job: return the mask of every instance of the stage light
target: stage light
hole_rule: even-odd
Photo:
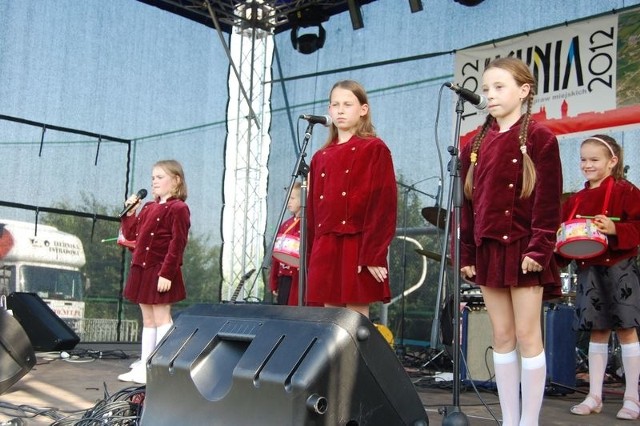
[[[360,7],[356,0],[347,0],[349,12],[353,30],[363,29],[364,25],[361,12]]]
[[[453,0],[456,2],[462,4],[462,5],[471,7],[476,6],[481,3],[482,3],[483,0]]]
[[[409,2],[411,13],[415,13],[423,10],[422,0],[409,0]]]
[[[306,33],[299,36],[298,33],[299,27],[292,28],[291,33],[291,41],[294,49],[304,54],[311,54],[324,46],[326,36],[326,32],[320,23],[317,26],[318,30],[318,34]]]
[[[304,54],[311,54],[324,46],[326,37],[326,33],[321,23],[328,20],[328,16],[324,10],[318,6],[311,6],[288,15],[288,19],[291,24],[291,41],[294,49]],[[300,28],[312,28],[316,27],[318,31],[317,34],[309,33],[299,34]]]

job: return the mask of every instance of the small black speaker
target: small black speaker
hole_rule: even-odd
[[[32,346],[28,337],[23,328],[15,318],[4,310],[0,314],[0,394],[2,394],[20,379],[29,372],[36,363],[36,357]]]
[[[428,419],[422,403],[413,385],[391,347],[368,319],[353,311],[341,308],[293,307],[289,306],[220,304],[216,305],[195,305],[183,311],[147,363],[147,386],[141,424],[150,426],[219,424],[224,425],[300,425],[352,426],[375,425],[428,425]]]
[[[37,294],[33,293],[13,292],[7,298],[7,302],[8,308],[12,310],[15,317],[20,323],[26,332],[33,347],[37,351],[54,351],[69,350],[74,348],[79,343],[80,339],[76,333],[61,319],[57,315]]]

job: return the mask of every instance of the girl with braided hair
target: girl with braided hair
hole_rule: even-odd
[[[489,115],[480,131],[461,151],[462,174],[465,178],[464,192],[465,196],[461,211],[460,236],[461,247],[460,254],[461,273],[480,287],[493,330],[493,361],[504,425],[537,425],[546,383],[546,362],[540,321],[543,297],[561,296],[561,286],[553,252],[561,216],[562,177],[558,143],[552,131],[530,118],[537,82],[526,64],[517,58],[498,58],[487,65],[482,78],[482,90],[488,100]],[[520,388],[522,393],[522,410],[520,410]],[[521,355],[519,363],[516,347]]]

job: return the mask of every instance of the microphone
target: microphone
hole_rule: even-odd
[[[303,114],[299,116],[299,119],[303,119],[308,121],[309,123],[314,124],[321,124],[325,126],[326,127],[330,127],[332,123],[331,117],[327,115],[324,115],[320,116]]]
[[[139,202],[147,196],[147,190],[145,189],[140,189],[135,195],[135,201],[129,204],[128,205],[125,201],[125,206],[121,213],[119,215],[120,218],[124,217],[124,216],[136,206],[137,206]]]
[[[479,95],[463,87],[461,87],[454,83],[448,82],[443,84],[455,92],[463,99],[467,101],[473,105],[479,110],[483,110],[488,106],[488,101],[486,97],[482,95]]]

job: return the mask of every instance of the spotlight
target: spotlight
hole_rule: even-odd
[[[461,4],[462,5],[471,7],[479,5],[484,0],[453,0],[456,2]]]
[[[327,21],[328,17],[325,11],[320,6],[311,6],[288,15],[288,20],[291,25],[291,41],[294,49],[304,54],[309,54],[314,52],[323,47],[326,39],[326,33],[321,23]],[[298,33],[300,28],[308,28],[310,27],[318,27],[318,34],[308,33],[300,35]]]
[[[409,2],[411,13],[415,13],[423,10],[422,0],[409,0]]]
[[[304,54],[311,54],[324,46],[326,36],[326,32],[320,23],[317,26],[319,31],[317,35],[312,33],[306,33],[298,36],[299,27],[293,27],[291,31],[291,41],[294,49]]]

